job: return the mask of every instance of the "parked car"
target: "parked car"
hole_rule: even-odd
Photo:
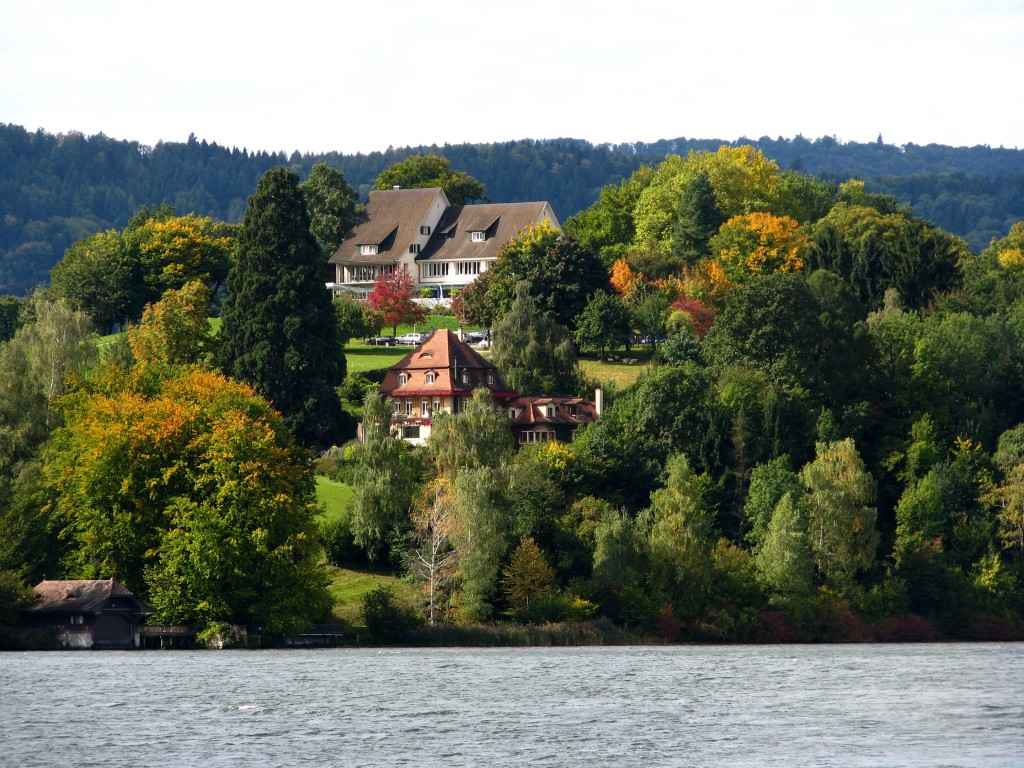
[[[378,346],[393,346],[398,343],[397,339],[392,336],[375,336],[366,340],[369,345]]]
[[[421,344],[425,338],[425,334],[419,333],[408,333],[397,337],[397,343],[403,345],[411,345],[415,346]]]

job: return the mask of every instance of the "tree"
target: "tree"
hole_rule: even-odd
[[[445,590],[457,567],[457,554],[450,543],[450,535],[454,521],[453,499],[449,479],[439,476],[425,487],[413,511],[412,517],[417,546],[408,557],[408,564],[411,571],[426,582],[427,592],[427,618],[430,625],[435,625],[438,600]]]
[[[577,391],[579,378],[576,362],[576,351],[566,330],[544,311],[530,294],[529,284],[524,281],[517,285],[515,298],[509,311],[503,315],[494,328],[492,360],[501,371],[512,388],[524,394],[559,393],[571,393]]]
[[[640,336],[649,339],[653,351],[657,352],[658,341],[665,336],[669,305],[669,298],[661,291],[653,291],[639,300],[632,308],[632,320],[634,328]]]
[[[912,308],[923,307],[937,294],[956,285],[958,263],[969,257],[969,250],[963,241],[902,213],[884,213],[868,206],[839,203],[812,228],[812,245],[808,252],[808,264],[813,268],[824,268],[835,272],[847,280],[865,306],[876,307],[881,304],[886,288],[896,288],[904,301]]]
[[[641,166],[628,178],[617,184],[609,184],[601,188],[597,201],[588,208],[576,214],[565,222],[564,231],[579,241],[585,249],[597,254],[605,266],[609,267],[617,260],[621,259],[630,243],[634,240],[635,232],[633,213],[640,195],[652,177],[652,169],[647,166]]]
[[[414,301],[415,293],[415,285],[412,276],[403,269],[396,269],[392,272],[382,274],[376,281],[367,299],[369,306],[382,317],[384,324],[392,327],[393,335],[397,335],[397,328],[399,324],[407,323],[412,324],[422,321],[426,314],[425,309]]]
[[[393,534],[407,529],[409,516],[420,481],[420,464],[410,447],[391,432],[391,406],[376,390],[366,394],[363,412],[363,441],[354,449],[353,498],[351,509],[351,527],[355,542],[366,551],[370,559],[379,558]]]
[[[541,550],[532,538],[524,537],[513,553],[509,563],[503,571],[503,582],[504,592],[512,613],[519,618],[527,618],[530,614],[530,603],[532,599],[539,598],[551,593],[554,588],[555,573],[545,559]]]
[[[417,188],[440,187],[452,205],[462,205],[485,197],[485,187],[473,177],[461,171],[452,171],[448,159],[431,153],[430,155],[412,155],[382,171],[374,183],[374,190],[389,190],[396,186],[404,188]]]
[[[308,216],[296,175],[281,167],[266,172],[250,200],[240,234],[238,256],[230,271],[228,296],[224,305],[218,361],[222,370],[233,378],[250,383],[284,413],[286,422],[303,442],[326,443],[341,427],[341,410],[335,389],[345,375],[345,362],[338,343],[337,323],[329,294],[322,285],[323,256],[310,232]]]
[[[710,250],[732,284],[745,282],[751,275],[775,272],[799,272],[803,270],[809,241],[797,222],[790,217],[757,212],[730,218],[710,240]]]
[[[785,603],[788,599],[806,597],[812,593],[814,584],[814,564],[807,538],[807,522],[802,508],[791,492],[786,492],[777,503],[773,511],[761,545],[756,552],[756,564],[761,575],[770,588]]]
[[[88,314],[99,329],[106,330],[137,317],[145,304],[147,296],[141,265],[129,250],[118,231],[110,230],[90,236],[73,244],[51,272],[51,285],[54,293]]]
[[[352,338],[364,338],[376,335],[380,330],[383,324],[383,318],[365,302],[345,294],[334,299],[334,308],[337,320],[339,344],[344,347]]]
[[[498,314],[498,309],[489,297],[488,293],[493,280],[493,269],[484,272],[459,292],[452,301],[452,310],[461,326],[474,326],[491,329]]]
[[[581,348],[597,349],[602,360],[606,359],[609,348],[614,349],[622,345],[628,346],[631,334],[630,314],[623,302],[616,296],[600,291],[593,295],[577,319],[577,325],[575,334],[576,342]]]
[[[496,308],[498,316],[510,310],[519,282],[528,282],[530,293],[541,309],[551,314],[559,324],[571,329],[575,327],[576,319],[593,293],[608,288],[608,272],[596,255],[546,222],[528,228],[504,247],[498,260],[491,269],[487,295]]]
[[[453,482],[455,521],[451,537],[457,553],[461,583],[461,598],[460,607],[465,617],[475,621],[488,618],[493,610],[491,598],[497,583],[501,562],[508,548],[508,521],[504,513],[506,480],[501,470],[485,466],[461,470]]]
[[[140,362],[167,365],[194,364],[202,362],[212,348],[213,338],[209,327],[210,291],[202,282],[195,280],[188,283],[179,290],[169,289],[159,301],[146,307],[140,323],[128,329],[128,338],[134,359]]]
[[[709,243],[725,220],[715,201],[714,192],[707,174],[703,172],[697,172],[685,181],[681,191],[672,231],[672,244],[675,255],[689,265],[693,265],[710,254]]]
[[[82,578],[118,577],[153,605],[159,622],[207,624],[225,622],[262,624],[268,632],[293,632],[324,615],[330,604],[314,524],[314,483],[307,455],[297,447],[278,413],[249,387],[212,372],[189,368],[157,383],[155,391],[118,391],[88,395],[70,403],[66,422],[46,447],[44,474],[74,547],[66,561],[67,574]]]
[[[841,588],[850,587],[857,571],[869,568],[874,561],[879,536],[875,527],[877,512],[872,505],[874,500],[874,483],[858,453],[853,440],[848,438],[842,441],[818,445],[816,458],[802,469],[800,475],[806,492],[804,497],[808,516],[808,539],[817,567],[829,582]]]
[[[711,479],[707,474],[696,475],[684,454],[675,454],[667,461],[665,486],[652,494],[650,509],[644,514],[649,521],[649,537],[648,546],[651,560],[652,578],[669,599],[674,613],[696,618],[702,612],[710,585],[711,566],[710,559],[711,536],[716,513],[709,502]]]
[[[746,537],[755,551],[761,546],[768,533],[775,510],[782,498],[789,494],[792,504],[798,505],[802,489],[799,478],[790,468],[789,456],[777,456],[770,461],[756,466],[752,471],[746,500],[743,511],[747,529]]]
[[[438,413],[434,418],[428,444],[428,449],[438,473],[443,476],[453,478],[463,470],[484,467],[496,468],[504,465],[514,453],[515,445],[506,414],[496,407],[488,390],[481,388],[474,391],[471,398],[458,414]]]
[[[356,223],[358,198],[354,190],[350,187],[341,171],[323,162],[319,162],[313,166],[307,178],[300,186],[305,197],[310,221],[310,229],[325,256],[332,255]]]
[[[0,343],[8,340],[13,337],[15,333],[21,324],[21,300],[13,296],[0,296]]]
[[[29,608],[35,601],[35,595],[30,587],[25,584],[21,576],[16,572],[8,570],[0,570],[0,627],[7,625],[13,625],[18,623],[20,611]]]
[[[704,341],[704,352],[709,362],[720,367],[739,364],[761,369],[777,381],[821,391],[825,386],[826,371],[820,370],[820,350],[823,340],[823,330],[820,325],[818,304],[800,275],[775,273],[756,277],[732,291]]]
[[[125,246],[139,265],[145,289],[145,303],[157,301],[166,290],[181,288],[190,281],[199,280],[208,287],[212,295],[216,295],[227,278],[231,257],[236,241],[236,227],[207,217],[191,214],[182,216],[151,217],[136,226],[127,227],[123,235]]]

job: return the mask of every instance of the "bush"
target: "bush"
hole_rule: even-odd
[[[551,592],[538,596],[531,601],[529,607],[521,616],[526,622],[535,624],[561,622],[575,622],[586,621],[593,618],[597,611],[597,605],[581,597]]]
[[[362,564],[366,564],[366,555],[364,550],[356,545],[348,517],[336,518],[320,523],[320,537],[327,559],[332,565],[341,567]]]
[[[410,610],[396,603],[393,591],[388,586],[380,586],[363,596],[362,602],[362,617],[371,637],[378,642],[395,642],[400,640],[420,624],[418,617]]]

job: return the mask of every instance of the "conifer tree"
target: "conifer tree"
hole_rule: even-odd
[[[342,414],[335,389],[345,375],[345,359],[339,352],[336,317],[323,282],[323,254],[310,230],[306,203],[296,175],[284,168],[274,168],[262,177],[246,211],[239,240],[238,254],[229,274],[229,293],[224,305],[219,360],[222,370],[231,377],[250,383],[279,409],[300,440],[306,443],[325,443],[340,431]]]
[[[675,254],[689,264],[694,264],[709,253],[708,242],[714,236],[725,219],[716,202],[710,181],[705,172],[698,172],[686,184],[682,190],[673,227],[673,243]]]

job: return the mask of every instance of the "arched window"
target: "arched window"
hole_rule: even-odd
[[[431,384],[435,383],[436,379],[436,373],[433,371],[428,371],[425,377],[427,384]]]
[[[400,373],[398,377],[398,382],[400,386],[405,385],[408,381],[408,375],[405,373]]]

